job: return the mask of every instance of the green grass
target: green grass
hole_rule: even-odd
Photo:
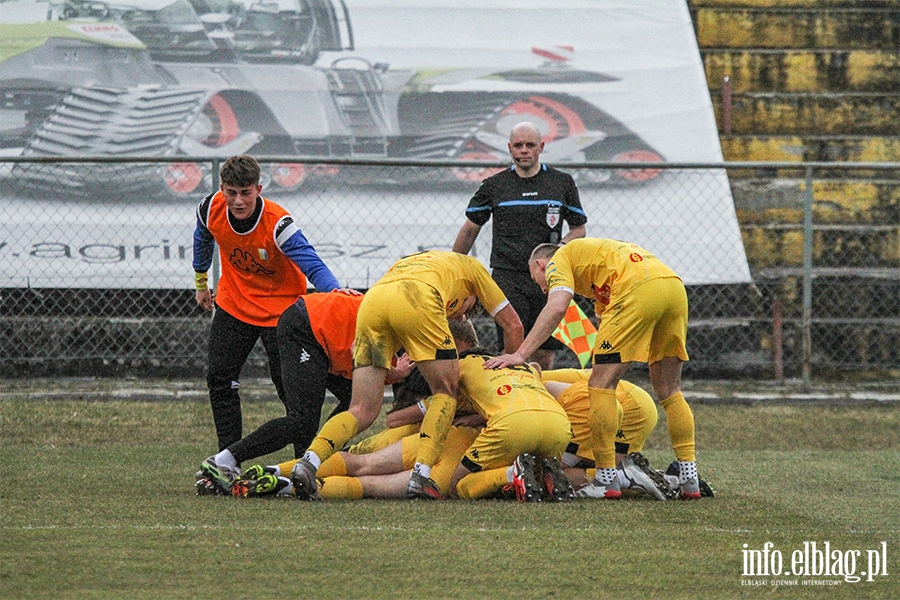
[[[0,598],[370,598],[767,598],[771,597],[900,598],[900,435],[899,407],[694,406],[701,471],[716,487],[718,498],[691,503],[644,500],[584,501],[558,505],[519,505],[514,503],[370,501],[330,503],[198,497],[193,494],[193,473],[215,445],[209,408],[205,402],[54,402],[0,400]],[[760,550],[768,540],[785,555],[785,565],[805,541],[827,542],[840,551],[874,549],[887,542],[888,577],[825,588],[742,586],[742,546]],[[663,414],[645,453],[658,468],[671,460]],[[245,403],[245,427],[253,427],[283,410],[278,403]],[[291,456],[285,451],[259,461],[271,462]]]

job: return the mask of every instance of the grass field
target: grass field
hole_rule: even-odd
[[[719,497],[690,503],[638,499],[535,505],[495,502],[441,502],[373,501],[317,503],[267,499],[243,500],[194,496],[192,482],[199,462],[215,449],[209,406],[201,401],[134,402],[14,401],[0,399],[0,545],[0,598],[154,598],[586,598],[900,598],[900,410],[897,405],[870,407],[694,405],[701,473],[713,483]],[[860,551],[855,573],[867,570],[867,550],[886,550],[886,574],[852,584],[840,576],[744,576],[744,549],[762,550],[767,541],[783,556],[783,568],[790,570],[792,553],[804,550],[804,542],[826,543],[848,568],[855,549]],[[645,453],[657,467],[664,467],[671,459],[663,414]],[[245,428],[280,414],[280,403],[245,403]],[[288,450],[258,462],[289,458]]]

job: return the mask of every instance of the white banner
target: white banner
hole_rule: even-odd
[[[426,90],[399,108],[400,133],[429,128],[429,103],[435,98],[479,98],[486,94],[509,94],[513,99],[497,118],[466,141],[473,149],[456,157],[508,158],[504,139],[514,121],[536,120],[550,140],[542,157],[546,163],[599,160],[719,163],[723,160],[704,71],[686,3],[667,0],[649,0],[638,3],[603,0],[567,0],[553,3],[499,0],[436,2],[346,0],[355,39],[355,51],[322,52],[315,66],[301,67],[312,90],[317,72],[327,70],[336,59],[352,56],[383,64],[386,82],[406,70],[415,76],[398,94]],[[79,199],[28,198],[4,200],[0,212],[0,287],[192,288],[191,250],[195,203],[209,190],[200,187],[182,200],[125,198]],[[579,189],[588,220],[587,235],[633,241],[656,253],[690,284],[750,282],[750,276],[726,174],[722,171],[663,171],[627,185],[579,180]],[[344,286],[366,288],[399,257],[426,248],[450,248],[464,219],[464,210],[478,183],[469,186],[440,184],[414,191],[358,185],[329,197],[326,203],[300,189],[272,198],[292,211],[299,225]],[[487,264],[490,246],[490,226],[486,226],[472,252]],[[289,92],[266,91],[273,114],[291,104]],[[267,86],[278,86],[276,65],[263,65],[254,72],[266,75]],[[181,78],[196,67],[181,65],[170,70]],[[267,137],[241,131],[236,141]],[[287,131],[313,128],[296,121]],[[209,103],[221,118],[222,104]],[[616,149],[610,145],[615,140],[628,145]],[[408,110],[419,101],[418,112]]]

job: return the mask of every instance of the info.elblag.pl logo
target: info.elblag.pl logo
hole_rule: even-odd
[[[870,549],[852,549],[844,550],[833,547],[830,542],[803,541],[802,547],[783,551],[776,548],[774,543],[768,541],[759,549],[751,549],[748,544],[743,544],[742,557],[742,585],[838,585],[842,582],[855,583],[862,581],[872,582],[878,578],[888,576],[887,559],[887,543],[883,541],[877,547]],[[774,579],[744,579],[765,577]]]

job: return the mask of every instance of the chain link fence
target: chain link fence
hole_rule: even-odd
[[[774,163],[727,163],[715,165],[580,163],[559,166],[575,176],[589,221],[587,235],[633,240],[658,254],[686,279],[691,310],[686,373],[695,377],[750,377],[771,379],[843,376],[853,371],[875,379],[895,379],[900,371],[900,164]],[[194,303],[191,238],[196,203],[216,185],[220,157],[138,158],[0,158],[0,232],[0,377],[79,375],[198,375],[204,372],[209,316]],[[344,286],[366,289],[401,255],[429,247],[449,249],[464,218],[464,208],[482,178],[504,165],[472,162],[332,160],[328,163],[295,158],[262,160],[264,195],[290,209],[299,225]],[[475,319],[482,341],[491,346],[497,337],[491,321],[482,314]],[[472,252],[487,262],[491,236],[487,226]],[[246,369],[264,374],[264,353],[258,347]],[[714,195],[727,210],[689,210]],[[559,366],[577,366],[574,354],[562,350],[556,359]],[[581,305],[589,315],[593,308],[586,299]]]

